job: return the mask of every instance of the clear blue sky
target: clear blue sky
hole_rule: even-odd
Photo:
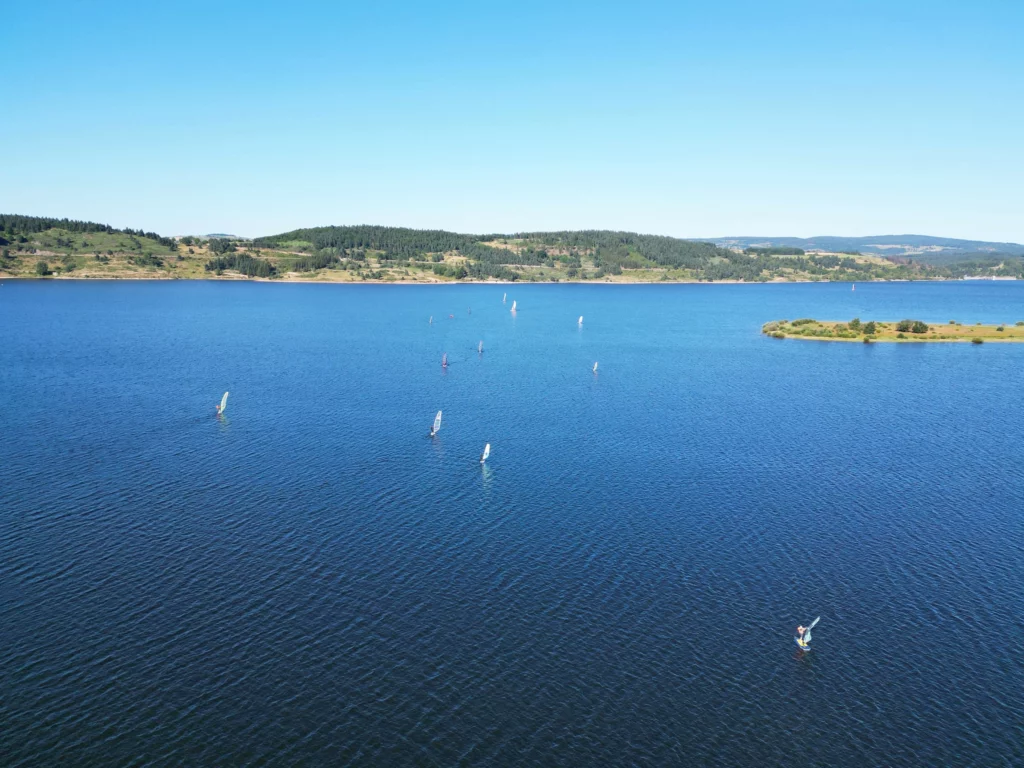
[[[323,224],[375,223],[481,232],[574,228],[614,228],[683,236],[919,233],[1024,243],[1024,2],[776,2],[566,3],[258,2],[33,2],[9,2],[1,15],[0,211],[74,217],[177,234],[223,231],[252,236]]]

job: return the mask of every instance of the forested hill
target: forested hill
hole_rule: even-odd
[[[423,230],[395,227],[361,225],[357,226],[334,226],[300,229],[273,236],[256,238],[252,243],[257,248],[308,247],[315,249],[368,249],[381,251],[395,256],[416,255],[457,250],[471,245],[485,238],[437,230]]]
[[[966,276],[1024,277],[1024,258],[1010,253],[985,252],[958,259],[949,251],[944,254],[951,263],[929,264],[922,259],[857,252],[813,252],[788,243],[725,244],[627,232],[595,230],[473,234],[379,226],[335,226],[301,229],[251,240],[227,235],[168,237],[141,230],[117,229],[105,224],[64,219],[0,214],[0,275],[30,276],[299,279],[342,282],[367,281],[447,282],[460,280],[649,282],[656,281],[725,281],[759,282],[800,280],[863,281],[879,279],[955,279]]]
[[[1016,257],[1007,264],[996,258],[937,269],[905,258],[899,263],[874,254],[848,253],[811,253],[794,246],[747,247],[742,249],[708,242],[628,232],[595,230],[472,235],[438,230],[421,230],[375,226],[332,226],[297,230],[252,241],[253,248],[308,254],[310,263],[327,269],[369,257],[386,267],[433,264],[433,272],[441,278],[524,280],[588,279],[609,280],[736,280],[750,282],[801,279],[814,280],[927,279],[955,278],[970,274],[1018,275],[1024,266]]]
[[[77,234],[99,233],[112,234],[121,234],[138,237],[144,237],[168,246],[175,241],[171,238],[163,237],[153,232],[146,232],[141,229],[135,230],[129,228],[117,229],[107,224],[75,220],[7,214],[0,214],[0,237],[4,232],[17,236],[42,233],[50,230],[54,230]]]
[[[373,251],[383,263],[411,261],[453,262],[435,269],[437,274],[445,276],[515,280],[542,277],[547,279],[618,276],[628,269],[642,279],[641,270],[660,270],[662,274],[685,271],[692,277],[711,279],[756,279],[758,272],[749,255],[718,247],[710,243],[626,232],[590,231],[537,232],[506,235],[469,235],[437,230],[420,230],[374,226],[346,226],[303,229],[253,240],[253,247],[312,252],[319,261],[343,260]]]
[[[597,260],[597,265],[618,263],[628,268],[631,258],[637,268],[652,265],[698,268],[707,266],[717,259],[729,260],[735,253],[710,243],[626,232],[598,231],[571,231],[520,233],[509,235],[468,235],[439,230],[421,230],[375,226],[334,226],[299,230],[253,240],[254,247],[264,248],[311,247],[316,250],[331,249],[338,251],[353,249],[368,249],[382,252],[387,260],[421,257],[437,253],[462,252],[469,257],[497,263],[527,265],[543,264],[553,252],[568,255],[592,254]],[[486,246],[488,250],[480,252],[480,245]]]

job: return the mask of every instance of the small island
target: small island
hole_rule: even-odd
[[[777,339],[793,338],[830,341],[891,342],[968,342],[979,344],[989,341],[996,342],[1024,342],[1024,320],[1012,324],[990,325],[978,323],[973,325],[960,323],[954,320],[942,324],[926,323],[920,320],[908,319],[897,321],[871,321],[863,322],[858,318],[848,321],[821,321],[808,318],[793,320],[780,320],[767,323],[762,326],[762,333]]]

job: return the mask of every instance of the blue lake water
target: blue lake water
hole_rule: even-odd
[[[4,281],[0,289],[0,757],[2,765],[636,765],[993,766],[1024,765],[1024,344],[829,344],[762,337],[765,320],[801,317],[1015,323],[1024,319],[1024,283],[1002,284],[717,285],[343,286],[205,282],[141,283]],[[801,655],[793,641],[794,627],[821,615],[811,653]],[[445,420],[436,440],[426,436],[438,408]],[[232,392],[223,420],[213,410],[225,390]],[[486,441],[493,450],[485,468],[477,460]]]

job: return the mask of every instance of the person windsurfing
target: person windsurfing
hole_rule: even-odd
[[[807,628],[799,624],[796,630],[798,635],[794,638],[799,648],[803,650],[809,650],[811,637],[811,629],[817,624],[821,617],[817,617]]]

